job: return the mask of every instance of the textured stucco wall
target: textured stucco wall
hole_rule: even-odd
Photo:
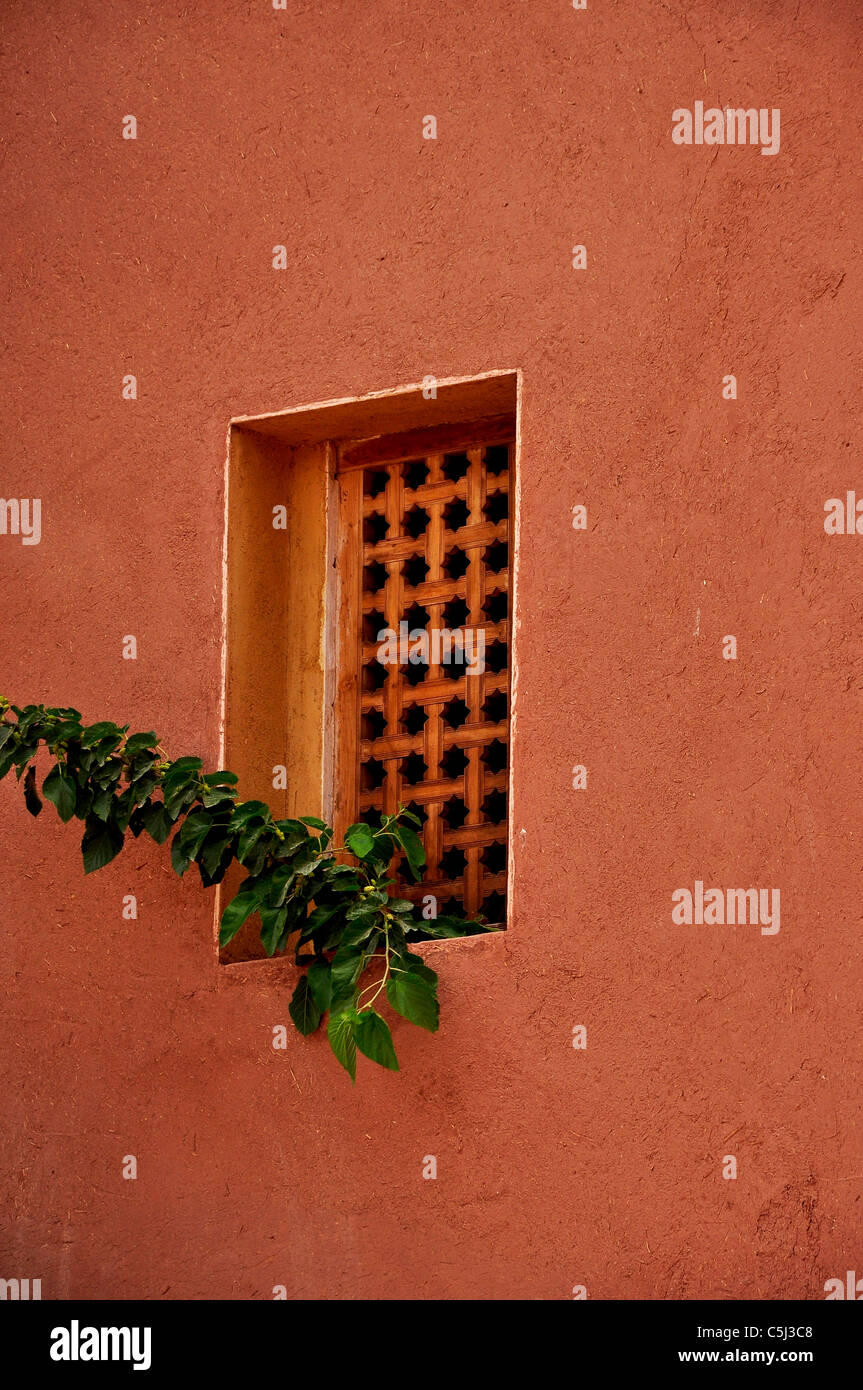
[[[363,1063],[354,1090],[320,1038],[272,1050],[272,1025],[288,1021],[285,966],[216,967],[211,897],[143,840],[92,879],[82,877],[76,836],[51,814],[31,822],[11,783],[0,784],[4,1275],[42,1277],[43,1297],[268,1298],[279,1283],[293,1296],[568,1298],[577,1283],[592,1297],[823,1297],[823,1281],[863,1262],[859,739],[863,538],[825,536],[823,501],[863,485],[860,460],[860,14],[854,1],[607,0],[412,4],[399,0],[213,4],[8,1],[3,16],[3,496],[43,498],[42,544],[0,535],[3,586],[0,691],[160,729],[170,750],[218,756],[223,468],[229,417],[501,367],[523,370],[519,713],[512,810],[518,833],[512,932],[439,952],[443,1024],[437,1038],[399,1026],[400,1076]],[[673,145],[670,113],[696,103],[781,108],[782,150]],[[782,930],[673,925],[670,893],[694,884],[781,888]],[[139,921],[121,920],[123,894],[138,895]],[[588,791],[571,790],[572,764],[588,766]],[[123,374],[138,375],[139,400],[121,400]],[[121,660],[123,635],[137,635],[138,661]],[[721,1180],[724,1154],[737,1155],[739,1179]],[[138,117],[138,141],[121,139],[123,115]],[[121,1159],[136,1154],[138,1181],[121,1180]],[[588,269],[570,268],[574,243],[587,245]],[[575,503],[588,506],[588,531],[570,526]],[[421,139],[423,115],[437,115],[438,140]],[[271,269],[273,245],[287,245],[288,270]],[[738,376],[739,400],[721,399],[726,373]],[[438,1180],[420,1178],[425,1154],[438,1156]],[[721,659],[724,635],[737,635],[738,661]],[[574,1024],[589,1030],[585,1053],[569,1045]]]

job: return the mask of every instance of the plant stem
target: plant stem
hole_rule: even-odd
[[[375,1002],[385,985],[390,973],[390,957],[388,932],[385,926],[384,930],[385,938],[385,966],[384,971],[380,980],[362,990],[358,996],[358,1013],[367,1008],[372,1009]],[[374,994],[367,1004],[360,1006],[359,1001],[363,994],[376,986],[377,986]]]

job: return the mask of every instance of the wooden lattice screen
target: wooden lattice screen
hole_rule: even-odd
[[[345,446],[339,453],[341,622],[337,702],[336,827],[340,834],[350,822],[406,805],[422,818],[427,865],[422,885],[417,887],[396,868],[401,895],[417,900],[430,893],[438,899],[438,912],[470,916],[482,911],[489,922],[506,923],[507,787],[509,708],[510,479],[514,446],[514,420],[503,416],[466,426],[447,426]],[[381,632],[403,633],[427,633],[429,663],[379,661]],[[485,636],[484,670],[472,672],[446,652],[446,638],[433,635],[466,630]]]

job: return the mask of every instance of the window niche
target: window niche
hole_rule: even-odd
[[[265,800],[277,816],[315,815],[335,824],[338,835],[352,819],[372,817],[396,797],[420,812],[433,881],[423,890],[440,898],[439,911],[482,911],[489,920],[505,922],[508,759],[495,752],[491,769],[488,749],[506,750],[508,733],[517,374],[506,372],[439,383],[431,400],[418,387],[233,420],[230,425],[225,508],[222,764],[238,773],[241,797]],[[495,669],[480,675],[437,663],[416,675],[416,667],[379,663],[369,645],[394,616],[421,627],[430,639],[446,624],[481,630]],[[242,931],[221,956],[224,964],[256,959],[264,953],[253,929]]]

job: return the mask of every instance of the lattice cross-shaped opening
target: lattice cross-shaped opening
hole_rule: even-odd
[[[509,511],[512,440],[493,440],[395,460],[371,461],[342,475],[343,502],[355,516],[359,559],[350,578],[357,590],[346,649],[356,661],[357,671],[343,673],[356,690],[359,715],[352,817],[371,821],[403,804],[420,817],[427,863],[422,885],[413,884],[396,864],[400,894],[418,901],[430,893],[438,900],[438,912],[472,916],[481,911],[489,922],[506,922],[507,784],[509,733],[510,528]]]

